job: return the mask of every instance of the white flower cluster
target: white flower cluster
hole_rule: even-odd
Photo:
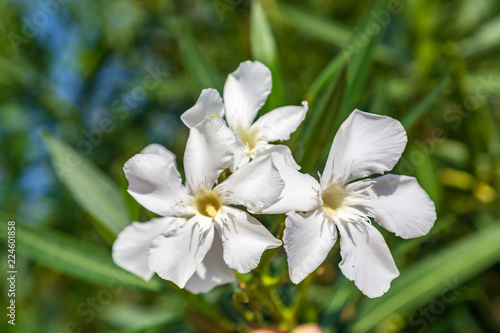
[[[341,261],[339,266],[345,276],[369,297],[379,297],[388,290],[391,282],[399,273],[382,235],[371,223],[372,218],[381,226],[403,238],[419,237],[428,233],[436,220],[435,205],[413,177],[387,174],[399,160],[407,142],[405,131],[401,124],[392,118],[355,110],[341,126],[334,139],[326,165],[319,182],[309,175],[301,173],[288,147],[269,143],[288,140],[304,119],[309,105],[280,107],[267,113],[254,122],[255,117],[271,92],[272,82],[270,69],[258,62],[245,61],[228,77],[224,87],[223,97],[214,89],[203,90],[196,104],[182,115],[181,119],[190,129],[184,156],[185,186],[177,169],[175,156],[163,146],[153,143],[125,163],[124,170],[129,183],[128,192],[145,208],[161,216],[144,223],[135,222],[122,231],[113,245],[113,258],[116,264],[147,280],[155,274],[195,293],[206,292],[218,285],[235,281],[234,270],[244,274],[257,267],[264,250],[278,247],[282,244],[256,219],[246,212],[233,206],[243,206],[252,214],[287,214],[283,240],[292,282],[299,283],[322,263],[334,245],[340,232]],[[366,178],[375,174],[383,176]]]

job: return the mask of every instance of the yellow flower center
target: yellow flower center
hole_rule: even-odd
[[[196,207],[199,213],[203,215],[211,218],[215,218],[218,212],[222,205],[219,194],[215,192],[205,190],[200,192],[196,195],[195,200]]]
[[[337,185],[333,184],[322,192],[322,197],[323,203],[325,208],[328,213],[333,215],[337,215],[337,210],[342,207],[345,198],[349,196],[348,192]]]
[[[236,129],[236,130],[241,138],[243,143],[245,146],[245,154],[250,155],[252,154],[258,143],[258,134],[257,136],[258,131],[257,130],[241,126]]]

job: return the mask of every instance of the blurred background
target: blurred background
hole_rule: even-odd
[[[429,236],[407,241],[383,232],[401,273],[385,296],[370,301],[338,272],[338,243],[303,296],[289,281],[277,282],[273,295],[287,305],[300,297],[302,306],[294,312],[297,323],[316,322],[327,332],[500,332],[500,6],[497,0],[347,1],[295,1],[206,0],[194,1],[125,0],[107,1],[27,0],[0,0],[0,192],[1,240],[5,259],[0,260],[1,272],[7,272],[6,221],[17,221],[17,319],[15,329],[2,318],[0,328],[20,332],[201,332],[247,331],[251,327],[276,325],[272,303],[252,305],[237,285],[223,286],[204,296],[192,296],[159,279],[145,284],[113,266],[109,251],[116,232],[131,221],[145,221],[153,217],[126,194],[127,183],[122,171],[123,163],[152,141],[163,144],[176,154],[182,170],[182,156],[188,132],[178,117],[194,104],[203,88],[222,89],[226,77],[245,59],[260,60],[273,71],[273,91],[262,113],[281,105],[297,105],[306,98],[311,104],[307,119],[288,143],[306,173],[321,172],[336,129],[354,108],[400,119],[408,132],[409,144],[394,173],[414,175],[436,203],[439,218]],[[277,276],[286,271],[286,258],[282,249],[271,262],[271,272]],[[276,233],[284,217],[263,217],[264,222]],[[8,304],[7,293],[1,292],[2,305]],[[1,280],[2,290],[8,290],[6,279]],[[242,280],[253,283],[251,273]],[[111,213],[102,207],[110,201]]]

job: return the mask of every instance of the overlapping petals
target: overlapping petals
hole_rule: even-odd
[[[300,106],[284,106],[271,111],[254,120],[272,90],[271,71],[260,62],[245,61],[227,77],[222,98],[215,89],[204,89],[195,105],[180,116],[190,131],[184,155],[185,187],[177,170],[175,155],[159,144],[149,145],[125,163],[124,170],[129,183],[128,192],[146,209],[163,216],[144,223],[134,223],[122,231],[113,246],[113,259],[118,265],[147,280],[155,274],[195,293],[206,292],[218,285],[235,281],[234,270],[244,274],[257,267],[264,251],[282,245],[260,222],[245,211],[232,206],[243,206],[252,214],[287,214],[283,239],[292,282],[299,283],[320,266],[340,236],[341,260],[339,268],[367,297],[379,297],[389,289],[391,282],[399,273],[388,246],[372,221],[403,238],[419,237],[428,233],[437,218],[434,203],[413,177],[387,174],[401,157],[407,141],[404,127],[396,119],[355,110],[340,127],[333,141],[325,167],[319,181],[306,174],[302,174],[288,147],[272,143],[288,140],[305,118],[308,108],[307,101]]]
[[[239,169],[216,188],[223,196],[226,202],[230,204],[246,206],[250,212],[260,214],[266,209],[273,205],[279,199],[285,185],[278,170],[273,162],[273,155],[269,155],[254,160],[249,164]]]
[[[158,236],[169,231],[177,228],[187,221],[182,218],[162,217],[160,218],[155,218],[147,222],[135,222],[125,228],[118,236],[113,245],[112,252],[113,259],[116,264],[132,273],[141,277],[148,281],[155,273],[149,269],[148,262],[148,253],[153,240]]]
[[[213,89],[204,89],[202,92],[195,105],[181,115],[181,119],[185,125],[191,128],[203,122],[203,120],[212,118],[216,117],[221,119],[224,115],[224,105],[221,97],[217,90]]]
[[[247,273],[258,265],[263,252],[267,249],[275,248],[281,246],[281,241],[277,239],[257,220],[248,214],[238,209],[224,206],[222,214],[218,217],[216,226],[221,237],[224,250],[224,260],[228,266],[235,269],[241,273]]]
[[[187,143],[184,158],[184,168],[186,175],[186,184],[192,193],[196,192],[200,188],[207,188],[211,189],[215,183],[220,173],[228,167],[233,158],[233,148],[235,144],[235,137],[231,130],[230,131],[221,119],[210,119],[191,129]]]
[[[218,184],[219,174],[229,167],[234,158],[235,135],[220,118],[215,117],[205,120],[191,129],[184,156],[184,163],[187,187],[184,187],[175,165],[175,157],[165,148],[159,145],[150,145],[127,162],[124,168],[129,184],[129,192],[145,207],[161,215],[185,217],[176,219],[166,229],[164,222],[172,218],[162,218],[143,225],[134,224],[123,231],[115,244],[115,263],[148,280],[155,271],[159,276],[194,292],[205,292],[217,285],[234,281],[233,268],[245,273],[256,267],[263,251],[282,245],[263,225],[245,212],[227,205],[245,205],[251,212],[262,212],[279,200],[284,184],[274,163],[274,155],[263,156],[241,167],[224,181]],[[149,252],[146,266],[144,259],[146,248]]]
[[[212,244],[212,246],[201,263],[186,284],[185,288],[194,293],[204,293],[209,291],[216,286],[232,282],[236,280],[236,277],[233,269],[229,268],[223,259],[223,249],[221,240],[219,234],[214,232],[214,238]]]
[[[428,233],[436,218],[435,207],[431,199],[412,177],[393,175],[385,175],[374,179],[356,180],[375,174],[381,174],[392,169],[401,156],[407,141],[406,134],[401,124],[390,117],[375,115],[355,110],[341,126],[333,141],[329,156],[318,187],[319,206],[306,214],[300,213],[288,214],[284,236],[284,246],[288,256],[289,272],[293,282],[298,283],[319,266],[335,243],[336,235],[332,237],[333,232],[326,232],[325,225],[339,229],[342,261],[339,266],[345,276],[354,282],[359,289],[369,297],[379,297],[389,289],[391,281],[400,274],[381,234],[370,222],[370,217],[388,230],[404,238],[418,237]]]
[[[163,156],[155,154],[137,154],[125,163],[124,167],[124,171],[129,184],[128,192],[145,208],[159,215],[164,216],[183,217],[194,213],[189,207],[179,205],[179,202],[184,201],[188,199],[189,193],[182,184],[182,179],[173,161]]]
[[[308,108],[307,102],[302,102],[302,106],[284,106],[268,112],[254,122],[259,110],[265,103],[272,88],[272,78],[270,70],[264,65],[257,61],[245,61],[239,65],[236,71],[229,75],[224,86],[224,103],[217,92],[212,89],[210,91],[204,90],[195,105],[180,117],[188,127],[192,128],[206,119],[225,116],[228,126],[237,133],[243,148],[241,156],[235,156],[234,170],[247,163],[260,152],[269,148],[271,142],[288,140],[305,118]]]
[[[180,287],[184,288],[189,279],[192,277],[198,267],[202,262],[212,245],[214,234],[214,229],[212,225],[206,227],[202,217],[196,215],[190,219],[180,227],[170,231],[154,239],[149,252],[149,268],[164,279],[172,281]]]
[[[267,113],[260,117],[251,127],[260,133],[261,133],[261,139],[267,142],[282,141],[290,140],[290,135],[295,132],[304,119],[308,110],[308,103],[304,101],[301,106],[286,106],[278,108]]]

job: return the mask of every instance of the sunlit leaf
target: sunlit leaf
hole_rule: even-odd
[[[476,33],[469,37],[463,40],[459,44],[460,54],[465,58],[478,55],[484,52],[494,51],[500,47],[500,18],[496,17],[491,20],[485,23]]]
[[[96,227],[103,236],[110,241],[126,226],[131,223],[124,201],[122,194],[116,184],[105,174],[84,157],[62,142],[53,137],[47,132],[43,132],[42,135],[50,154],[54,171],[76,201],[82,208],[96,220]]]
[[[18,253],[31,259],[53,270],[82,280],[86,282],[103,286],[115,290],[123,286],[148,291],[160,291],[160,284],[155,280],[147,282],[142,279],[123,270],[115,265],[111,258],[110,250],[83,243],[80,238],[64,234],[53,230],[27,227],[16,223],[16,249]],[[7,237],[7,222],[1,222],[0,237],[5,241]]]
[[[252,56],[254,59],[259,61],[268,66],[271,71],[273,80],[273,85],[272,92],[267,102],[267,109],[273,109],[282,106],[284,101],[281,68],[275,39],[265,13],[259,0],[253,0],[252,5],[250,19],[250,36]]]
[[[418,262],[408,269],[401,272],[401,276],[395,280],[390,290],[381,298],[366,301],[365,306],[361,308],[352,326],[352,332],[365,332],[373,328],[394,313],[402,312],[406,313],[414,310],[442,294],[444,289],[447,293],[464,282],[485,270],[500,259],[500,223],[494,223],[489,227],[475,232]]]

